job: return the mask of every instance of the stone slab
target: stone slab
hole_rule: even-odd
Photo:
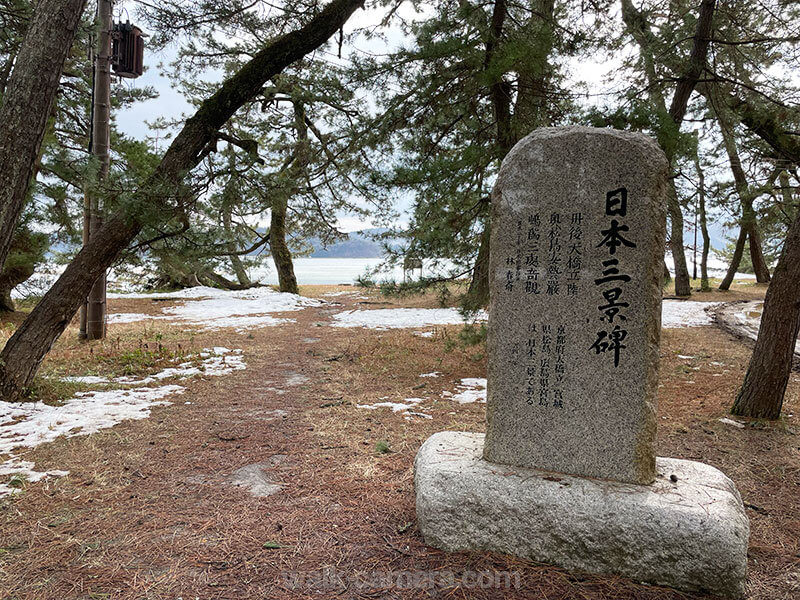
[[[541,128],[520,141],[504,159],[493,194],[490,264],[491,305],[489,310],[487,428],[485,458],[489,461],[636,483],[651,483],[655,476],[656,409],[668,163],[655,141],[639,133],[581,127]]]
[[[429,438],[419,450],[415,463],[417,521],[426,543],[446,551],[489,551],[505,553],[578,571],[621,575],[639,581],[690,591],[709,592],[737,599],[745,594],[749,524],[738,492],[730,479],[711,466],[691,461],[657,458],[657,480],[648,486],[577,477],[523,468],[510,468],[482,460],[484,434],[442,431]]]

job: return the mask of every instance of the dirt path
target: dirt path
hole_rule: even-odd
[[[441,396],[465,377],[484,377],[485,360],[479,347],[453,347],[460,327],[436,327],[433,338],[418,337],[410,330],[343,329],[327,326],[332,314],[348,308],[382,308],[351,296],[329,298],[339,303],[286,314],[297,322],[240,333],[224,330],[197,334],[196,344],[219,344],[243,349],[248,368],[225,377],[189,380],[185,393],[144,421],[129,421],[90,436],[61,439],[29,453],[39,468],[69,469],[70,476],[29,485],[21,495],[0,504],[0,598],[226,599],[363,598],[435,598],[660,599],[697,598],[612,577],[585,576],[498,555],[446,554],[424,546],[415,525],[412,460],[418,447],[430,434],[443,429],[483,430],[484,406],[478,403],[459,404]],[[740,487],[751,521],[751,598],[775,600],[800,597],[800,436],[796,435],[798,376],[793,377],[783,424],[740,428],[720,422],[746,364],[748,349],[720,330],[707,327],[663,332],[659,454],[702,460],[723,469]],[[424,412],[433,418],[406,417],[387,409],[365,410],[359,404],[424,397]],[[261,491],[273,494],[257,498],[230,478],[263,472]],[[440,377],[418,377],[436,370]],[[143,306],[126,300],[138,312]]]

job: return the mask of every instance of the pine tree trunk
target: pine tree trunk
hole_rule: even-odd
[[[739,267],[744,250],[744,247],[747,236],[747,232],[745,228],[741,226],[732,258],[725,276],[720,284],[719,289],[723,291],[728,291],[737,271]]]
[[[684,252],[683,231],[683,217],[680,205],[677,198],[677,192],[674,186],[674,182],[670,180],[668,199],[668,212],[670,219],[670,247],[673,258],[675,274],[675,292],[676,296],[691,296],[691,286],[689,273]]]
[[[800,216],[800,202],[799,202],[793,198],[793,191],[790,185],[788,172],[786,170],[782,170],[779,175],[779,182],[781,190],[782,204],[783,211],[790,223]]]
[[[11,296],[11,291],[18,285],[26,281],[34,274],[35,266],[34,262],[25,262],[27,263],[14,266],[6,265],[0,273],[0,312],[12,312],[16,309]]]
[[[356,9],[363,5],[363,0],[334,0],[305,26],[277,38],[260,51],[236,73],[226,80],[215,94],[204,102],[175,138],[157,167],[133,203],[107,218],[103,226],[79,253],[7,343],[0,355],[0,398],[7,401],[19,400],[29,387],[44,357],[68,325],[99,275],[111,265],[116,256],[134,239],[141,229],[148,213],[163,214],[165,210],[165,197],[174,197],[185,174],[196,166],[208,144],[215,140],[215,134],[242,105],[259,94],[265,83],[289,65],[320,46],[344,24]]]
[[[58,88],[64,63],[73,41],[86,0],[40,0],[35,6],[32,19],[15,62],[0,109],[0,221],[0,265],[4,264],[9,252],[14,232],[32,181],[46,126]]]
[[[270,249],[278,274],[280,292],[299,294],[297,282],[293,267],[291,252],[286,242],[286,221],[287,199],[283,197],[274,202],[272,207],[269,239]]]
[[[237,186],[236,185],[235,164],[235,155],[233,151],[229,149],[229,159],[228,164],[231,171],[230,178],[223,191],[222,198],[222,222],[224,231],[229,241],[227,245],[231,267],[238,281],[239,285],[246,287],[250,287],[252,283],[246,270],[238,254],[237,244],[234,240],[234,235],[232,221],[232,208],[235,203],[240,200]]]
[[[252,282],[240,258],[237,254],[230,254],[229,257],[232,269],[240,286],[247,287],[252,287]]]
[[[763,250],[761,238],[755,213],[754,213],[748,227],[748,239],[752,266],[758,283],[767,283],[771,280],[769,269],[763,255]]]
[[[742,208],[741,229],[749,238],[749,245],[753,268],[758,282],[763,283],[769,282],[770,278],[769,270],[763,257],[760,236],[758,231],[756,215],[753,206],[753,195],[750,189],[745,172],[742,167],[738,149],[732,131],[732,127],[725,115],[726,111],[717,111],[717,119],[733,176],[737,192],[739,196]],[[728,274],[731,274],[730,268]]]
[[[677,138],[688,105],[688,101],[705,67],[716,2],[712,0],[702,0],[698,12],[698,18],[691,51],[687,59],[684,70],[677,79],[677,84],[668,110],[661,88],[662,83],[656,68],[656,49],[657,41],[644,13],[636,8],[631,0],[621,0],[621,10],[623,21],[638,45],[649,85],[648,93],[654,109],[670,116],[672,126],[662,126],[657,132],[658,141],[671,165],[677,146]],[[679,296],[689,296],[691,292],[690,280],[683,247],[683,217],[674,182],[670,180],[667,208],[671,224],[670,243],[675,269],[675,293]]]
[[[708,279],[707,265],[711,244],[707,223],[704,171],[700,165],[699,156],[695,154],[695,165],[698,177],[698,203],[699,221],[703,243],[703,249],[701,259],[701,291],[706,292],[711,291]]]
[[[121,250],[126,247],[139,231],[139,222],[127,219],[122,215],[114,215],[96,235],[88,245],[82,249],[9,340],[0,355],[0,398],[7,401],[17,401],[28,388],[45,355],[67,326],[85,299],[91,287],[107,266],[111,264]]]
[[[732,409],[732,414],[756,418],[777,419],[780,415],[800,326],[800,218],[791,226],[771,282],[767,290],[759,333],[743,383]]]
[[[481,236],[481,240],[478,253],[474,267],[469,289],[463,303],[465,308],[471,311],[475,311],[484,307],[488,304],[490,295],[489,274],[490,234],[490,226],[487,221]]]

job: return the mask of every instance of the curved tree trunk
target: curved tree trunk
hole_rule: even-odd
[[[34,263],[27,264],[11,267],[6,266],[0,274],[0,312],[12,312],[16,309],[11,296],[11,292],[16,286],[30,278],[34,273]]]
[[[229,149],[229,159],[228,163],[231,171],[231,175],[223,191],[222,198],[222,222],[224,231],[229,241],[227,245],[231,267],[240,285],[244,287],[250,287],[252,283],[246,270],[239,256],[232,225],[232,215],[233,205],[240,200],[236,184],[235,163],[235,155],[231,149]]]
[[[748,227],[748,239],[752,266],[758,283],[768,283],[771,278],[768,266],[763,255],[762,242],[754,210],[753,215]]]
[[[657,42],[645,14],[636,8],[631,0],[622,0],[621,7],[623,21],[638,45],[649,85],[648,91],[651,104],[659,112],[669,115],[672,124],[661,126],[657,132],[658,142],[672,165],[677,145],[677,139],[687,108],[689,99],[705,67],[716,1],[712,0],[702,0],[698,12],[698,18],[691,51],[686,62],[686,68],[677,79],[677,84],[668,110],[661,87],[662,82],[656,70]],[[675,269],[675,293],[679,296],[687,296],[691,294],[690,280],[683,247],[683,218],[674,182],[671,178],[668,193],[668,211],[671,224],[670,243]]]
[[[781,193],[783,207],[783,211],[791,224],[799,215],[800,209],[800,201],[794,199],[793,194],[793,190],[790,185],[788,172],[785,169],[780,171],[779,176],[779,182]]]
[[[735,415],[758,418],[777,419],[780,415],[784,396],[789,377],[800,324],[800,219],[796,219],[791,226],[771,283],[767,290],[759,333],[743,383],[731,411]]]
[[[296,140],[293,159],[287,170],[289,174],[289,183],[286,190],[281,190],[273,201],[271,211],[271,221],[269,237],[270,249],[278,273],[279,291],[284,292],[298,294],[299,290],[294,270],[291,252],[286,241],[286,220],[289,198],[297,193],[300,187],[299,181],[305,177],[305,172],[309,159],[308,134],[304,102],[298,97],[292,97]]]
[[[297,282],[293,267],[291,252],[286,242],[286,221],[287,199],[283,197],[274,201],[271,212],[271,221],[269,239],[271,253],[278,273],[279,287],[280,291],[295,294],[299,293]]]
[[[674,263],[675,277],[675,294],[678,296],[691,296],[691,288],[690,277],[684,251],[683,232],[684,225],[682,212],[675,188],[673,180],[670,180],[668,195],[668,211],[670,223],[670,247]]]
[[[703,243],[703,249],[701,259],[701,291],[706,292],[711,291],[708,279],[707,265],[711,244],[707,223],[705,188],[705,176],[699,160],[699,155],[695,154],[695,166],[698,178],[698,202],[699,222]]]
[[[731,126],[725,117],[726,111],[717,111],[717,119],[733,176],[737,192],[739,196],[742,208],[741,225],[742,230],[749,239],[749,245],[753,268],[758,282],[763,283],[769,282],[770,278],[769,270],[763,257],[760,235],[758,229],[756,216],[753,206],[754,198],[742,166],[735,139],[734,139]],[[728,274],[732,274],[730,268]]]
[[[732,258],[725,276],[720,284],[719,289],[723,291],[728,291],[737,271],[739,267],[744,250],[744,247],[747,236],[747,232],[745,228],[741,226]]]
[[[72,319],[94,282],[141,230],[146,213],[164,214],[165,196],[174,197],[186,173],[196,166],[208,144],[214,140],[216,133],[239,108],[260,92],[266,82],[289,65],[320,46],[341,27],[358,7],[362,6],[364,0],[333,0],[305,26],[277,38],[260,51],[236,73],[226,80],[215,94],[204,102],[175,138],[151,177],[137,196],[137,202],[110,216],[103,226],[79,253],[7,343],[0,355],[0,398],[9,402],[21,398],[30,385],[44,357]]]
[[[0,109],[0,221],[0,265],[4,264],[10,249],[15,229],[24,205],[33,176],[51,109],[57,92],[64,63],[73,41],[86,0],[40,0],[36,4],[30,24],[15,62]]]
[[[488,304],[490,295],[489,276],[490,226],[488,221],[481,236],[481,241],[478,253],[474,267],[472,277],[468,291],[463,303],[466,309],[472,311],[476,311],[484,307]]]

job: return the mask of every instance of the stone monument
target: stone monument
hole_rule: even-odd
[[[520,141],[505,158],[494,189],[490,262],[489,361],[486,435],[444,431],[431,437],[421,448],[414,463],[418,522],[426,542],[445,550],[482,550],[502,552],[582,571],[619,574],[641,581],[738,598],[744,594],[749,526],[737,489],[723,473],[703,463],[654,457],[663,263],[668,163],[661,149],[645,135],[608,129],[566,127],[539,129]]]

